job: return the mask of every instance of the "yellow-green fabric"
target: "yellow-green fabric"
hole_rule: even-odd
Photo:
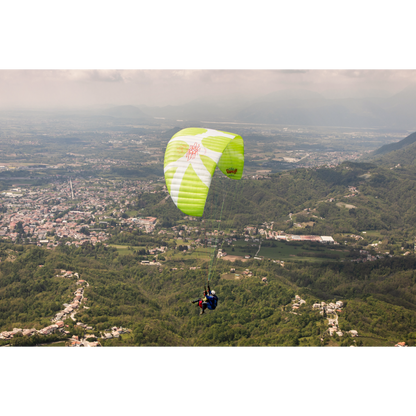
[[[229,178],[238,180],[242,177],[244,166],[244,142],[241,136],[231,133],[217,130],[200,128],[188,128],[180,131],[171,138],[166,149],[164,161],[164,170],[167,187],[173,201],[181,211],[188,215],[200,217],[203,215],[207,195],[216,166]]]

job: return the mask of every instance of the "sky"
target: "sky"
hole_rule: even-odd
[[[304,89],[321,93],[325,98],[370,97],[379,97],[392,95],[407,88],[416,86],[416,70],[411,70],[0,70],[0,109],[28,109],[103,108],[120,105],[144,105],[153,106],[180,105],[195,100],[211,102],[245,100],[252,100],[273,92],[288,89]]]

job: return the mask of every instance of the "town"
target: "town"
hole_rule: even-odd
[[[148,183],[140,181],[131,181],[121,186],[107,183],[107,187],[101,187],[102,180],[91,180],[83,184],[79,179],[73,182],[58,185],[27,189],[21,187],[15,188],[1,194],[1,208],[5,211],[0,220],[0,237],[13,242],[23,242],[51,247],[56,247],[62,238],[68,244],[81,245],[88,242],[92,244],[107,241],[108,233],[105,229],[115,224],[114,219],[118,220],[121,224],[142,229],[148,232],[153,231],[156,218],[129,218],[124,214],[130,202],[126,195],[133,195],[144,192],[153,192],[152,181]]]

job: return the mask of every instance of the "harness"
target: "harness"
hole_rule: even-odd
[[[214,309],[216,308],[218,303],[218,299],[217,295],[213,295],[213,309]]]

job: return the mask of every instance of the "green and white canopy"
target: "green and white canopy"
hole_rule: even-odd
[[[164,161],[164,171],[166,184],[173,201],[182,212],[188,215],[202,217],[208,192],[216,166],[229,178],[239,180],[242,176],[244,165],[244,143],[242,137],[233,133],[201,128],[187,128],[180,131],[173,136],[167,146]]]

